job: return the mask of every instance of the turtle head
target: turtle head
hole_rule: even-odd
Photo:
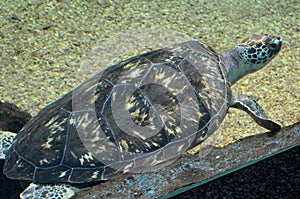
[[[245,75],[249,73],[255,72],[263,67],[268,63],[277,55],[280,50],[282,45],[282,41],[279,37],[271,35],[265,34],[259,35],[255,34],[245,39],[239,44],[232,49],[229,53],[229,57],[225,55],[225,58],[231,59],[230,64],[228,67],[228,73],[230,82],[233,83]]]

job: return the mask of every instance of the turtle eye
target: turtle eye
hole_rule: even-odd
[[[267,44],[271,42],[273,40],[269,37],[264,37],[262,41]]]
[[[260,48],[262,46],[262,42],[257,42],[256,45],[257,48]]]

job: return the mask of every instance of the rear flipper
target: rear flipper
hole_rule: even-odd
[[[7,131],[0,131],[0,159],[5,159],[5,153],[11,146],[13,142],[14,137],[18,134]]]
[[[20,198],[23,199],[51,199],[49,198],[54,199],[58,198],[67,199],[71,198],[79,189],[75,187],[73,187],[67,184],[39,184],[31,183],[28,188],[27,188],[20,194]]]
[[[272,136],[276,134],[281,128],[282,127],[278,124],[268,119],[265,112],[261,106],[254,100],[250,97],[246,95],[238,94],[233,94],[230,104],[230,107],[232,107],[245,111],[261,126],[269,130],[271,130],[270,131],[269,135]]]

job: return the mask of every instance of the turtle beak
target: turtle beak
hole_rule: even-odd
[[[261,49],[261,52],[266,52],[264,53],[266,54],[262,53],[262,57],[264,57],[264,60],[269,60],[267,61],[263,61],[263,63],[267,63],[275,57],[279,52],[281,48],[282,44],[282,40],[280,37],[268,34],[263,34],[263,33],[260,35],[252,35],[252,37],[255,41],[256,39],[256,47]],[[262,44],[258,46],[257,45],[257,44]]]
[[[277,55],[280,50],[282,46],[282,40],[280,40],[272,42],[269,46],[270,50],[273,50],[274,51],[274,55]]]
[[[266,45],[267,43],[268,45],[269,50],[270,48],[270,52],[272,52],[274,58],[275,54],[276,56],[280,50],[282,45],[282,41],[280,37],[271,35],[266,35],[266,33],[262,39],[263,43],[264,41]]]

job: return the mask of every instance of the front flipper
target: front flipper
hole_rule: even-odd
[[[281,129],[280,125],[268,119],[266,114],[262,107],[254,100],[250,97],[246,95],[238,94],[233,94],[230,104],[230,107],[232,107],[245,111],[261,126],[271,131],[271,135],[273,135]]]
[[[31,183],[28,188],[27,188],[21,193],[20,198],[23,199],[55,199],[59,198],[68,199],[72,197],[79,189],[66,184],[39,184]]]

